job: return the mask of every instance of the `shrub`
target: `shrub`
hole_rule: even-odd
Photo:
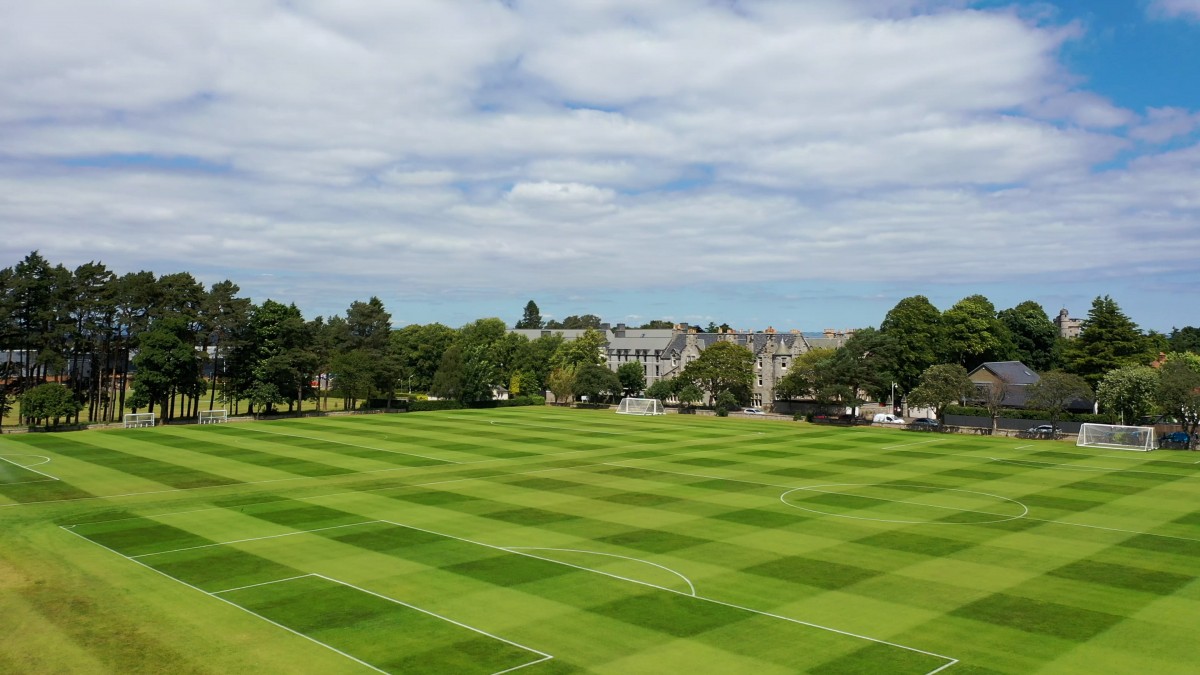
[[[1108,414],[1076,413],[1062,413],[1059,417],[1059,422],[1086,422],[1110,424],[1116,423],[1114,417]],[[1050,419],[1050,413],[1044,410],[1024,409],[1007,409],[1001,412],[1001,418],[1035,421],[1041,421]],[[969,406],[948,406],[944,413],[949,415],[976,416],[990,418],[990,414],[986,408]]]
[[[410,402],[408,408],[409,412],[422,412],[448,410],[458,410],[466,408],[461,402],[450,400],[427,400],[425,401],[418,401]]]

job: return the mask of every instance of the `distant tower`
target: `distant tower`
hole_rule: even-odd
[[[1069,317],[1069,311],[1063,307],[1053,321],[1057,328],[1061,338],[1068,339],[1073,339],[1078,337],[1081,331],[1082,325],[1082,320]]]

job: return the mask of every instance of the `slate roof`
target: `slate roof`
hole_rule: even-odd
[[[969,377],[985,368],[999,379],[1011,385],[1027,385],[1032,384],[1040,380],[1040,376],[1027,366],[1019,361],[1006,361],[1002,362],[985,362],[969,373]]]

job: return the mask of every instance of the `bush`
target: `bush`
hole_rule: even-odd
[[[545,400],[544,396],[530,395],[528,396],[519,396],[505,400],[498,400],[478,401],[472,403],[467,407],[481,409],[512,407],[535,406],[545,406]]]
[[[716,415],[720,417],[726,417],[732,409],[737,406],[737,399],[730,391],[722,391],[716,396],[715,407]]]
[[[410,402],[408,408],[409,412],[423,412],[447,410],[460,410],[466,407],[461,402],[452,400],[427,400],[425,401],[418,401]]]
[[[1065,412],[1059,416],[1059,422],[1085,422],[1109,424],[1116,423],[1115,418],[1109,414],[1075,413]],[[1044,410],[1024,409],[1004,409],[999,417],[1032,421],[1041,421],[1050,419],[1050,413]],[[986,408],[970,406],[948,406],[944,413],[949,415],[976,416],[990,418],[990,414]]]

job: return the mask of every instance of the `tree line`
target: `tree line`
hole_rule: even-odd
[[[232,412],[298,411],[307,403],[325,409],[334,394],[350,407],[376,398],[388,401],[401,392],[420,392],[468,403],[487,400],[501,387],[513,396],[551,392],[562,402],[641,393],[646,387],[641,363],[624,363],[615,373],[607,368],[599,316],[573,314],[560,322],[545,321],[530,299],[516,328],[578,328],[585,330],[576,341],[552,333],[535,338],[510,333],[501,318],[479,319],[457,329],[436,323],[393,328],[391,315],[377,297],[351,303],[345,315],[305,319],[296,306],[270,299],[254,304],[228,279],[206,287],[187,272],[158,275],[146,270],[119,275],[100,262],[89,262],[72,270],[51,263],[35,250],[14,266],[0,270],[0,351],[7,353],[0,373],[0,408],[7,413],[17,396],[29,394],[30,405],[21,407],[24,422],[114,421],[130,410],[157,410],[166,421],[177,415],[192,417],[202,408],[227,407]],[[1020,360],[1041,373],[1060,371],[1099,388],[1105,405],[1122,406],[1129,414],[1144,409],[1125,389],[1144,387],[1144,378],[1121,376],[1142,384],[1100,386],[1116,370],[1144,367],[1160,353],[1200,352],[1200,328],[1173,329],[1169,335],[1141,331],[1109,297],[1096,298],[1078,339],[1064,340],[1041,306],[1031,300],[1000,312],[980,294],[968,297],[940,312],[923,295],[902,299],[877,327],[856,331],[838,350],[815,349],[796,358],[777,388],[777,395],[853,404],[862,392],[881,401],[895,386],[897,394],[921,399],[922,378],[934,365],[970,369],[986,361]],[[705,392],[724,407],[747,403],[751,392],[752,354],[717,343],[650,395],[667,393],[687,403],[699,401]],[[31,394],[38,386],[52,382],[70,392]],[[659,319],[642,325],[645,328],[670,328],[671,322]]]

